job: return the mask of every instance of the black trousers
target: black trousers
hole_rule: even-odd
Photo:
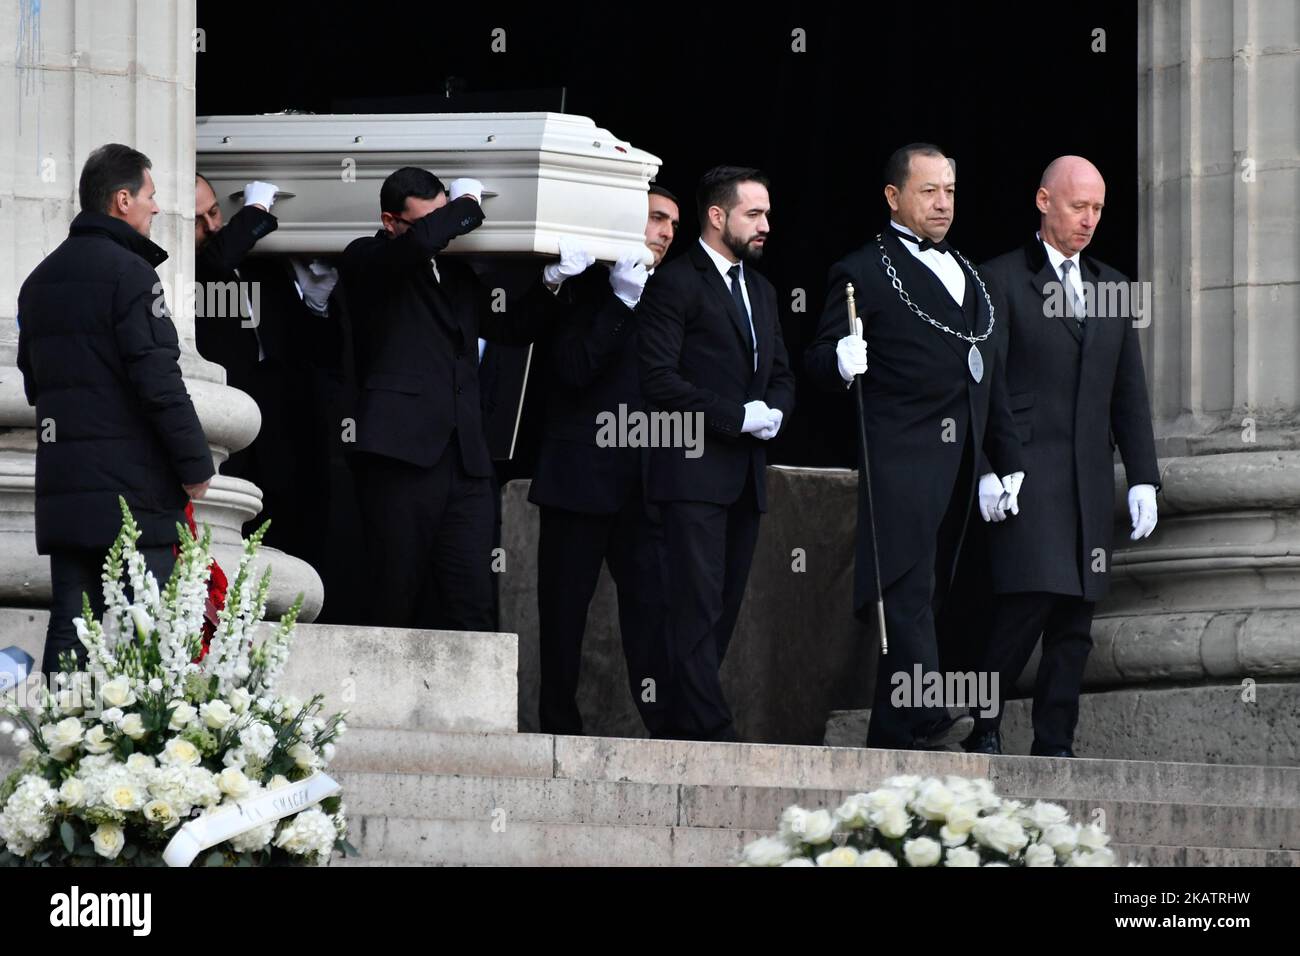
[[[760,520],[752,473],[738,501],[729,505],[687,501],[664,502],[661,506],[668,566],[668,637],[673,669],[673,689],[666,736],[678,739],[705,740],[737,740],[733,719],[721,686],[720,669],[736,624],[754,554]]]
[[[902,706],[895,706],[893,699],[896,686],[894,674],[904,674],[908,680],[901,686],[907,691],[914,685],[915,667],[919,663],[922,674],[943,673],[935,624],[947,600],[967,520],[973,503],[970,491],[974,460],[971,441],[968,436],[951,497],[939,526],[933,546],[901,577],[882,589],[888,638],[888,654],[879,656],[867,742],[868,748],[913,749],[917,739],[950,716],[947,708],[914,706],[912,693],[903,694]]]
[[[488,631],[495,629],[492,574],[495,509],[491,478],[468,476],[463,469],[458,444],[452,440],[436,465],[424,468],[381,456],[357,453],[352,460],[370,574],[367,623],[375,626]]]
[[[47,676],[59,670],[59,656],[66,651],[75,651],[79,665],[84,666],[86,655],[84,647],[77,638],[73,619],[83,614],[83,594],[88,596],[95,619],[101,619],[106,607],[103,598],[102,571],[108,547],[103,552],[74,550],[53,552],[49,555],[52,585],[52,598],[41,670]],[[148,569],[154,576],[160,589],[164,588],[175,564],[174,545],[162,545],[139,548]]]
[[[583,641],[589,605],[597,585],[602,563],[607,563],[617,590],[619,624],[629,687],[643,722],[653,738],[664,733],[671,690],[671,677],[665,627],[664,543],[662,526],[649,518],[641,495],[633,495],[618,513],[595,515],[542,506],[538,555],[538,603],[540,626],[540,726],[543,733],[582,735],[583,722],[576,703]]]
[[[993,628],[982,670],[999,673],[999,704],[1006,700],[1029,660],[1041,635],[1043,645],[1033,698],[1032,720],[1034,729],[1033,752],[1071,748],[1078,717],[1078,706],[1087,658],[1092,648],[1091,627],[1095,604],[1079,597],[1037,592],[998,595],[993,614]],[[996,717],[977,717],[976,732],[998,730],[1002,715],[1001,707]]]

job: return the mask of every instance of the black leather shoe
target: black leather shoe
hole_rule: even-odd
[[[1035,742],[1031,748],[1031,755],[1036,756],[1040,756],[1062,758],[1074,758],[1075,754],[1072,749],[1068,748],[1050,747],[1041,747]]]
[[[914,739],[914,748],[923,750],[936,749],[959,743],[969,737],[974,728],[974,718],[969,715],[963,715],[959,717],[942,720]]]
[[[968,740],[965,746],[966,751],[970,753],[1001,755],[1003,751],[999,731],[993,730],[978,733]]]

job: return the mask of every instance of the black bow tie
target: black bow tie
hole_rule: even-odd
[[[928,239],[922,239],[895,229],[890,230],[899,238],[918,245],[919,251],[923,252],[932,248],[943,254],[948,253],[950,247],[946,240],[941,240],[938,242],[934,242]]]

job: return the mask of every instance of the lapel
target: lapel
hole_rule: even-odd
[[[882,241],[904,288],[917,307],[947,326],[947,305],[934,287],[943,285],[926,266],[918,261],[904,246],[904,242],[886,228],[882,236]],[[966,364],[970,345],[953,335],[930,326],[917,316],[899,299],[898,307],[905,312],[910,320],[924,326],[924,332],[938,337]],[[896,296],[883,264],[878,261],[885,282]],[[946,301],[956,303],[948,295]],[[926,276],[935,279],[932,284]]]
[[[1060,276],[1052,266],[1041,241],[1034,237],[1024,248],[1027,266],[1030,276],[1029,281],[1040,300],[1045,302],[1049,294],[1046,290],[1047,285],[1053,282],[1060,283]],[[1078,345],[1083,345],[1084,335],[1074,318],[1064,314],[1062,309],[1062,313],[1055,318]],[[1085,329],[1094,323],[1086,321]]]
[[[698,270],[717,307],[730,317],[733,328],[738,338],[742,353],[750,354],[749,364],[751,368],[753,363],[748,344],[748,321],[739,311],[726,284],[710,256],[697,240],[689,249],[688,254]],[[757,301],[757,294],[751,296],[750,306],[754,313],[753,317],[756,335],[759,335],[758,347],[761,361],[766,350],[759,331],[759,307]]]

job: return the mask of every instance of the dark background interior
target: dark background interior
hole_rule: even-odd
[[[736,5],[650,8],[644,22],[633,22],[630,4],[541,5],[509,12],[388,0],[239,3],[198,0],[198,24],[206,31],[206,51],[198,55],[198,115],[304,110],[318,113],[559,108],[584,116],[664,160],[658,181],[677,192],[686,205],[674,252],[694,241],[693,186],[702,171],[721,162],[761,166],[772,178],[772,234],[762,267],[789,304],[793,288],[807,290],[807,312],[783,315],[784,340],[797,368],[821,310],[828,267],[876,233],[886,219],[880,171],[891,150],[910,141],[934,141],[958,161],[958,206],[950,240],[976,263],[1021,244],[1038,225],[1032,197],[1042,169],[1056,155],[1075,152],[1094,160],[1108,180],[1107,211],[1089,252],[1132,276],[1136,271],[1137,125],[1136,9],[1126,0],[1080,4],[949,3],[869,4],[834,10],[794,4],[764,12]],[[775,464],[852,465],[854,436],[849,402],[801,386],[795,415],[768,455]],[[791,30],[806,30],[807,53],[791,52]],[[505,29],[506,53],[491,52],[492,29]],[[1096,28],[1105,29],[1106,52],[1091,51]]]

